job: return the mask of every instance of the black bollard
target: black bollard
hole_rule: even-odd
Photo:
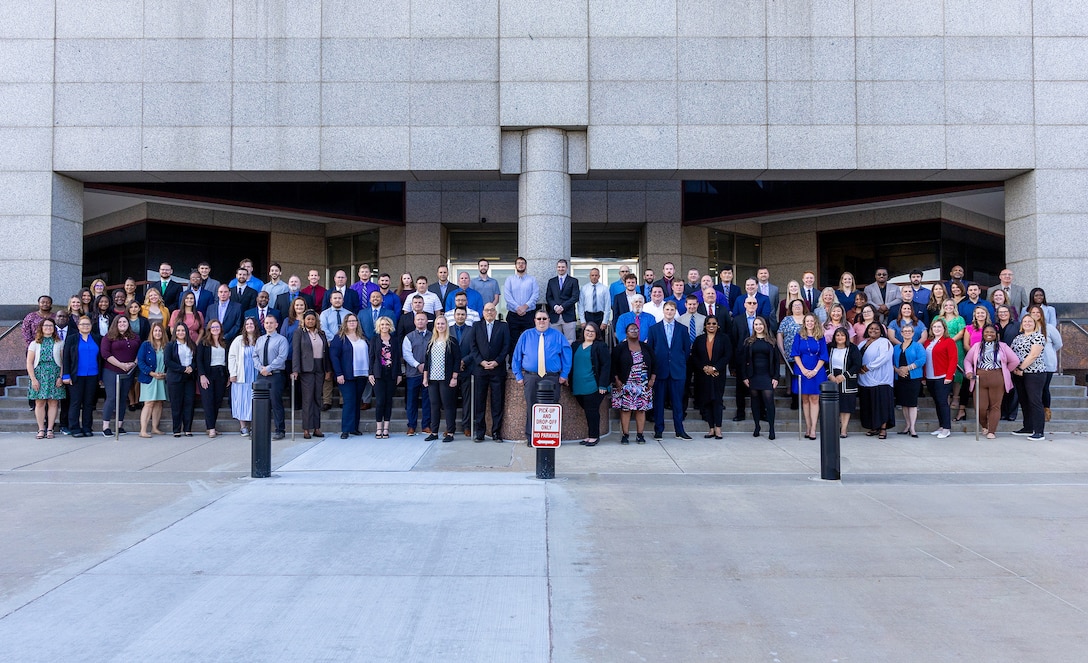
[[[251,463],[251,478],[267,478],[271,476],[271,435],[272,431],[270,391],[271,382],[268,378],[260,377],[253,383],[253,391],[251,433],[252,458]]]
[[[820,407],[821,463],[821,480],[840,480],[840,428],[839,395],[838,385],[834,382],[826,381],[821,384],[819,401]]]
[[[536,479],[553,479],[555,475],[555,450],[551,448],[536,448]],[[556,388],[556,383],[551,380],[540,380],[537,384],[537,396],[536,403],[545,404],[554,404],[558,402],[558,396]]]

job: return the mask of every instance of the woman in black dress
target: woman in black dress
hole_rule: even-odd
[[[704,323],[704,333],[696,338],[691,351],[691,364],[694,368],[696,404],[703,411],[707,413],[710,431],[703,437],[722,440],[723,399],[726,377],[726,369],[732,358],[732,349],[728,335],[719,331],[718,319],[709,316]]]
[[[768,323],[762,316],[757,316],[752,323],[753,333],[744,343],[742,347],[743,355],[740,362],[743,381],[750,391],[755,425],[753,436],[757,438],[760,434],[760,421],[765,414],[769,427],[768,439],[775,440],[774,422],[775,418],[774,391],[778,385],[779,365],[779,352],[771,336]]]

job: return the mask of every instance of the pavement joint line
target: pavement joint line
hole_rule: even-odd
[[[1041,586],[1024,575],[1013,570],[993,559],[956,540],[931,526],[926,524],[862,490],[859,493],[896,515],[924,529],[967,552],[985,561],[1008,574],[1012,577],[1020,580],[1066,605],[1083,614],[1088,614],[1086,610],[1051,591]]]
[[[545,567],[544,578],[546,579],[547,599],[548,645],[548,662],[554,661],[555,647],[555,636],[554,632],[555,626],[553,616],[553,604],[554,600],[552,578],[550,542],[550,523],[551,505],[547,481],[544,485],[544,523],[545,527],[544,538]]]
[[[665,445],[663,439],[655,440],[659,446],[673,462],[676,467],[682,474],[686,472],[684,470],[673,456]]]
[[[191,446],[172,455],[161,459],[151,464],[141,468],[139,468],[139,471],[149,470],[150,468],[178,457],[190,452],[201,448],[213,442],[214,438],[209,438],[203,442],[194,446]]]
[[[37,459],[24,465],[12,468],[12,471],[21,469],[46,461],[62,457],[72,453],[92,447],[97,446],[102,442],[91,442],[71,448],[49,457]]]

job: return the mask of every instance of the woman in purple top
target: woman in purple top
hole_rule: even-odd
[[[102,423],[103,435],[108,437],[113,435],[110,425],[113,418],[117,417],[118,433],[126,434],[123,424],[127,403],[118,407],[118,398],[125,398],[132,386],[135,376],[136,359],[141,342],[137,334],[132,330],[127,316],[120,315],[113,318],[106,335],[99,344],[103,362],[102,380],[106,395],[103,407]]]

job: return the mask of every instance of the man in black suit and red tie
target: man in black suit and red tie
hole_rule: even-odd
[[[486,406],[485,398],[489,391],[492,416],[491,436],[495,442],[503,442],[502,432],[503,414],[507,373],[506,365],[510,350],[510,335],[507,323],[497,320],[497,308],[494,303],[488,302],[484,305],[483,320],[469,327],[470,355],[465,361],[472,364],[471,372],[475,380],[474,393],[475,409],[475,442],[484,441]]]
[[[552,278],[548,282],[546,292],[546,309],[552,327],[562,332],[568,341],[574,343],[575,337],[576,305],[579,299],[580,290],[578,280],[568,274],[569,262],[565,259],[558,259],[556,269],[557,276]]]

